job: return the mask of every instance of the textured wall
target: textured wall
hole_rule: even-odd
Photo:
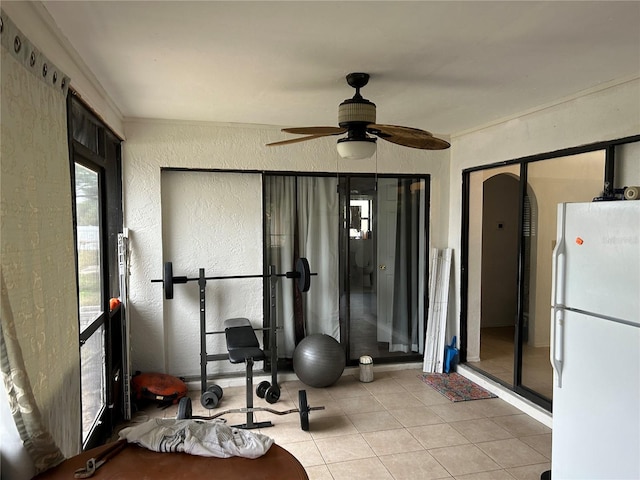
[[[449,178],[449,151],[432,152],[400,147],[380,140],[376,157],[362,161],[346,161],[338,158],[335,147],[335,139],[328,138],[282,147],[267,148],[263,144],[286,137],[276,127],[223,125],[204,123],[135,120],[125,123],[126,138],[123,154],[125,225],[130,229],[131,249],[131,307],[133,368],[144,371],[166,371],[168,367],[173,375],[183,375],[191,362],[180,355],[193,357],[193,351],[199,351],[199,345],[187,345],[189,340],[184,340],[184,353],[172,350],[168,342],[173,333],[160,286],[149,281],[162,276],[162,266],[168,246],[163,240],[163,225],[173,221],[180,213],[166,213],[162,178],[161,169],[165,167],[259,171],[344,172],[417,173],[431,175],[431,245],[441,248],[447,246]],[[250,223],[253,230],[259,216],[252,201],[227,202],[223,215],[229,218],[224,227],[232,231],[236,222]],[[215,249],[217,254],[233,256],[233,240],[224,244],[212,238],[209,244],[200,245],[196,250]],[[263,317],[261,304],[259,312],[249,309],[259,318]],[[197,288],[189,288],[190,295],[197,295]]]
[[[254,275],[262,273],[262,222],[261,209],[262,201],[261,178],[259,174],[208,172],[189,172],[164,170],[161,175],[163,250],[164,261],[172,261],[175,275],[199,276],[199,268],[205,268],[205,276]],[[175,375],[199,375],[200,330],[199,289],[198,282],[191,282],[186,285],[175,285],[173,300],[164,302],[163,316],[166,340],[165,360],[167,373]],[[205,290],[207,331],[223,331],[223,319],[238,317],[248,317],[255,327],[262,327],[263,314],[262,279],[231,279],[207,282]],[[227,352],[224,334],[207,335],[207,354],[218,354]],[[235,367],[226,361],[208,363],[207,373],[244,370],[243,364]],[[162,290],[158,284],[157,295]]]

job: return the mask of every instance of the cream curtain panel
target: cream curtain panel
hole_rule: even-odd
[[[271,259],[280,273],[291,269],[294,256],[294,233],[297,214],[299,256],[307,258],[312,271],[318,273],[318,277],[313,277],[311,290],[303,296],[304,335],[326,334],[340,340],[339,309],[339,267],[337,246],[339,231],[337,181],[336,177],[298,177],[273,175],[266,178],[267,199],[266,204],[269,220],[270,243]],[[278,335],[278,354],[280,358],[292,358],[296,345],[294,302],[294,291],[291,282],[282,281],[277,284],[277,324],[284,328]]]
[[[77,289],[75,266],[71,186],[66,117],[66,97],[69,79],[31,45],[4,12],[0,11],[1,61],[1,168],[0,172],[1,316],[0,345],[2,375],[12,415],[25,447],[39,472],[81,451],[79,343]]]

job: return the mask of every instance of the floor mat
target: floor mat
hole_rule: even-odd
[[[454,402],[475,400],[493,398],[497,398],[497,396],[486,390],[460,374],[454,372],[449,374],[432,373],[419,375],[423,382],[435,389],[450,400]]]

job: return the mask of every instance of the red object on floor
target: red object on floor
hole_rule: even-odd
[[[133,377],[131,381],[132,390],[135,400],[141,400],[143,399],[157,401],[164,403],[171,402],[174,404],[178,403],[179,399],[186,396],[188,389],[185,383],[180,379],[170,375],[159,373],[141,373]]]

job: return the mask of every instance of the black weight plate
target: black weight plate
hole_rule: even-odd
[[[180,420],[183,419],[188,419],[192,418],[192,405],[191,398],[187,397],[184,397],[180,399],[178,406],[178,411],[176,419]]]
[[[306,391],[304,390],[299,390],[299,409],[301,428],[304,432],[309,430],[309,409],[307,400]]]
[[[279,400],[281,393],[279,386],[275,385],[273,385],[267,390],[265,395],[265,399],[269,404],[273,404],[277,402]]]
[[[297,260],[296,264],[297,280],[297,284],[299,291],[303,293],[308,291],[310,287],[310,270],[309,263],[307,259],[302,257]]]
[[[202,394],[201,398],[201,402],[202,406],[208,409],[212,409],[216,407],[217,406],[219,402],[219,398],[218,397],[215,393],[210,391],[207,391]]]
[[[207,391],[209,391],[215,394],[218,398],[220,401],[223,397],[223,390],[220,386],[216,384],[213,384],[207,388]]]
[[[173,276],[172,263],[167,261],[164,265],[164,269],[163,284],[165,295],[165,299],[170,300],[168,299],[173,299]]]
[[[256,391],[256,395],[260,398],[265,398],[265,395],[267,391],[271,385],[269,381],[263,381],[257,386]]]

